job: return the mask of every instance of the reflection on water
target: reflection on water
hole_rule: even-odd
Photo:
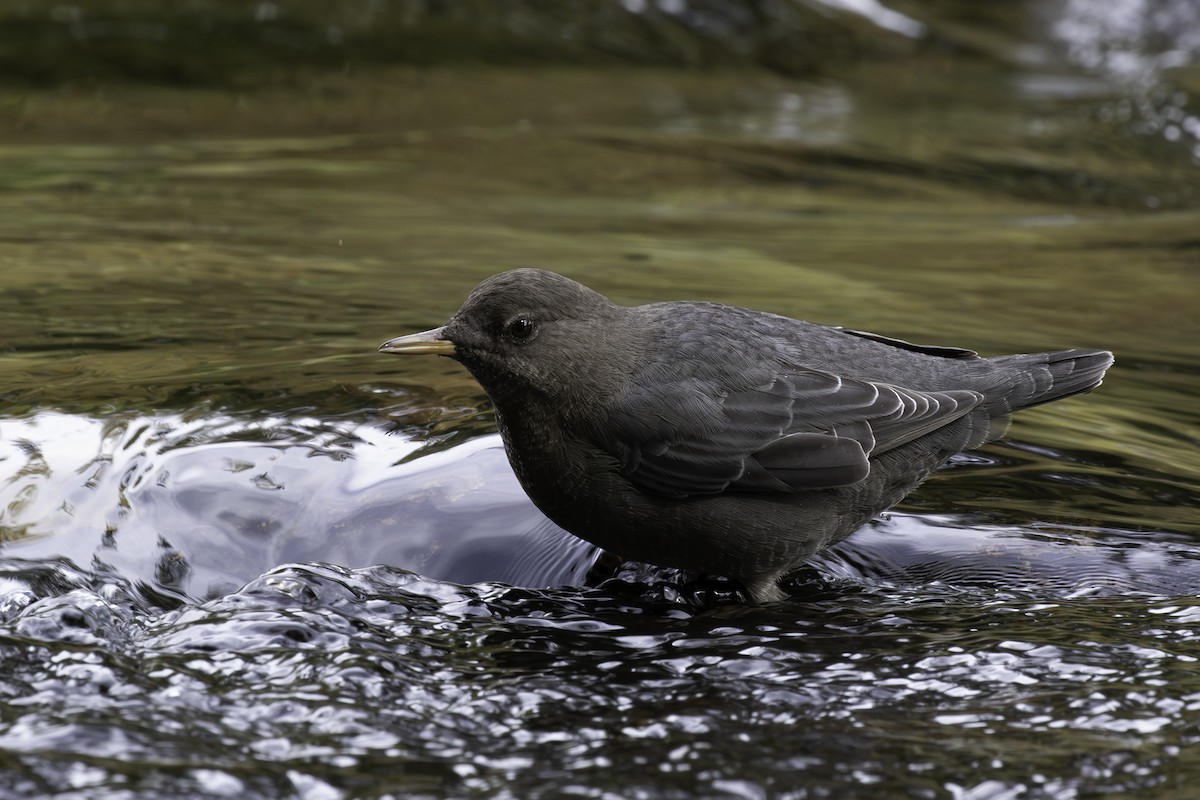
[[[866,60],[812,82],[727,72],[440,70],[334,74],[312,85],[239,94],[109,86],[103,94],[31,94],[20,109],[0,107],[9,139],[0,150],[0,401],[0,762],[0,794],[25,797],[834,797],[868,790],[882,797],[1160,797],[1196,783],[1200,593],[1200,385],[1195,165],[1188,140],[1195,102],[1166,83],[1187,76],[1168,64],[1192,33],[1167,27],[1168,44],[1153,53],[1147,37],[1082,26],[1090,5],[1038,6],[1062,24],[1030,39],[1042,58],[988,58],[1021,34],[921,17],[927,36],[957,45],[903,59]],[[908,500],[794,576],[791,603],[748,608],[726,582],[610,562],[548,524],[526,501],[505,462],[481,391],[456,364],[382,358],[377,342],[442,322],[481,276],[519,264],[555,268],[625,303],[691,298],[731,302],[921,341],[999,352],[1073,346],[1112,347],[1119,360],[1098,392],[1018,416],[1009,441],[955,460]],[[1144,55],[1145,94],[1116,80],[1125,50]],[[1084,70],[1045,56],[1056,35]]]
[[[1126,87],[1127,96],[1102,108],[1101,119],[1107,122],[1132,123],[1134,131],[1140,135],[1160,137],[1168,143],[1178,143],[1189,148],[1196,161],[1200,163],[1200,116],[1187,89],[1169,85],[1164,72],[1195,70],[1200,49],[1200,7],[1195,3],[1131,0],[1103,4],[1084,0],[1068,0],[1050,29],[1056,38],[1065,44],[1071,60]]]
[[[995,601],[1001,597],[1078,598],[1092,596],[1190,596],[1200,587],[1200,550],[1188,536],[1038,522],[1023,527],[990,525],[971,517],[940,514],[913,515],[894,512],[860,530],[851,542],[821,554],[812,564],[820,575],[858,582],[865,580],[891,585],[920,584],[923,592],[946,591],[960,598],[976,593],[981,600]]]
[[[752,107],[740,112],[730,112],[714,115],[698,115],[691,112],[683,98],[675,95],[665,95],[656,100],[663,117],[661,129],[664,133],[682,135],[738,135],[754,139],[793,141],[816,146],[844,145],[851,137],[851,126],[854,116],[854,99],[846,87],[833,83],[815,84],[802,92],[784,92],[770,97],[766,107]]]
[[[353,424],[298,417],[261,417],[249,421],[216,414],[96,419],[51,413],[0,423],[0,462],[6,467],[0,499],[10,558],[29,560],[64,558],[78,565],[100,564],[159,593],[186,599],[208,597],[234,589],[280,563],[321,560],[351,567],[390,564],[461,583],[492,580],[531,587],[580,583],[594,560],[593,548],[554,527],[532,507],[509,470],[497,435],[476,439],[447,452],[405,461],[420,448],[417,443],[388,435],[379,423]]]

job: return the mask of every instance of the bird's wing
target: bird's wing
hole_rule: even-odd
[[[983,399],[974,391],[923,392],[886,384],[843,378],[824,372],[798,368],[775,376],[767,383],[734,391],[721,391],[715,382],[697,378],[633,388],[619,398],[599,437],[605,448],[620,460],[624,475],[645,492],[676,498],[729,491],[782,492],[850,485],[864,479],[870,471],[869,457],[912,441],[965,415]]]

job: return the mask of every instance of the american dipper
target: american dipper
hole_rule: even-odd
[[[757,603],[783,599],[777,580],[905,496],[952,455],[1004,434],[1010,412],[1095,389],[1114,358],[1107,351],[1078,349],[984,358],[966,349],[915,345],[875,334],[815,324],[732,306],[699,302],[667,302],[624,308],[571,279],[543,270],[519,269],[489,277],[476,287],[456,314],[443,327],[390,340],[378,348],[387,353],[444,355],[460,361],[477,379],[493,402],[506,453],[522,486],[539,509],[562,528],[623,557],[736,578]]]

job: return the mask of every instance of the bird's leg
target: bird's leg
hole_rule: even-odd
[[[753,580],[743,582],[747,593],[754,603],[761,605],[786,601],[790,596],[779,587],[778,582],[780,575],[772,574],[768,576],[760,576]]]

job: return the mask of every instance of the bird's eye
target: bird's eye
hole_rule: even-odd
[[[506,331],[509,337],[517,341],[524,341],[529,339],[533,334],[536,328],[536,322],[527,318],[516,318],[507,325]]]

